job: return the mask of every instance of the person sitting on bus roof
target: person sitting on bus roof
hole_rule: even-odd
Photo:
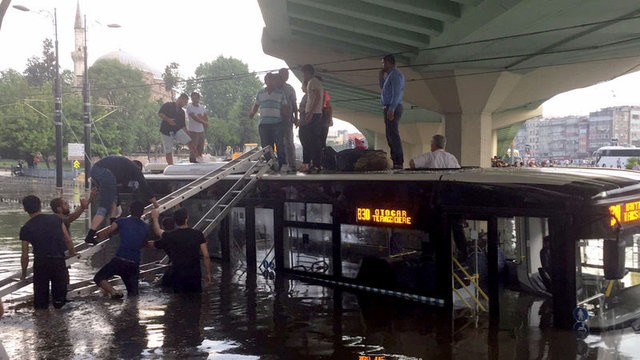
[[[437,134],[432,137],[431,144],[431,151],[418,156],[410,160],[410,166],[412,169],[419,168],[430,168],[453,169],[461,168],[455,156],[445,151],[446,143],[446,138],[442,135]]]

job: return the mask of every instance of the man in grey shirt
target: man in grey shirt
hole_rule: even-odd
[[[289,76],[289,72],[287,68],[283,68],[279,70],[280,81],[281,88],[285,95],[287,102],[290,106],[291,111],[289,119],[283,119],[285,152],[288,163],[288,172],[296,172],[295,147],[293,139],[293,125],[298,126],[298,114],[296,94],[294,89],[291,85],[287,83]]]

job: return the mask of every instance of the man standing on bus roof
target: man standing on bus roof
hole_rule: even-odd
[[[402,145],[399,133],[399,124],[403,110],[402,102],[405,83],[404,75],[397,69],[394,55],[388,54],[382,59],[383,67],[379,73],[379,83],[381,91],[381,102],[384,108],[383,109],[386,136],[394,169],[402,169],[404,161]]]
[[[188,102],[189,98],[187,94],[182,93],[175,102],[167,102],[163,104],[158,113],[158,114],[162,121],[161,124],[160,129],[166,160],[168,165],[173,165],[173,148],[176,142],[185,145],[190,143],[191,139],[186,131],[185,112],[183,108]]]
[[[200,99],[201,97],[199,93],[195,91],[191,93],[191,102],[187,106],[187,113],[189,118],[188,125],[188,133],[191,138],[189,145],[190,154],[189,159],[191,163],[203,162],[202,156],[204,151],[205,135],[205,130],[208,126],[208,117],[206,108],[200,104]]]
[[[437,134],[432,137],[431,144],[431,151],[420,155],[410,160],[410,166],[412,169],[416,168],[439,169],[457,169],[461,167],[454,155],[449,153],[444,150],[446,146],[446,138],[442,135]]]

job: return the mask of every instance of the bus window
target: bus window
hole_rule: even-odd
[[[341,244],[342,270],[343,276],[350,278],[356,278],[358,274],[362,260],[366,257],[374,258],[380,258],[392,261],[399,259],[417,259],[424,257],[428,261],[434,258],[433,249],[430,245],[428,234],[417,230],[352,225],[342,224],[341,229]]]
[[[332,274],[331,260],[332,238],[330,230],[311,229],[286,227],[284,230],[284,240],[283,245],[285,253],[284,267],[295,270],[326,274]]]
[[[543,239],[549,233],[547,218],[527,217],[497,217],[498,251],[498,273],[506,272],[506,280],[508,285],[513,285],[517,287],[523,287],[540,292],[548,292],[549,283],[544,281],[541,271],[542,263],[540,255],[543,247]],[[463,219],[464,229],[464,236],[467,247],[469,269],[479,274],[482,286],[484,280],[488,280],[487,253],[488,230],[486,221]],[[455,232],[452,231],[452,238],[455,244]]]
[[[258,262],[266,261],[267,265],[271,266],[274,259],[274,254],[273,250],[274,244],[274,210],[269,208],[255,208],[255,226],[256,248],[256,254]]]
[[[333,208],[332,204],[287,202],[284,205],[284,218],[286,221],[303,222],[326,224],[332,224],[332,212]]]

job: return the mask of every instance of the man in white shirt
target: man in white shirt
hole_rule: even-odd
[[[187,128],[189,136],[191,137],[191,142],[188,144],[190,152],[189,160],[193,163],[202,162],[202,156],[204,149],[205,135],[204,131],[208,126],[208,117],[206,109],[204,106],[200,105],[200,94],[197,92],[192,92],[191,97],[192,102],[187,105],[187,112],[189,119]]]
[[[437,134],[432,137],[431,144],[431,152],[425,153],[417,157],[410,160],[410,168],[428,168],[435,169],[433,168],[446,169],[454,169],[461,168],[455,156],[445,151],[446,142],[446,138],[442,135]]]

